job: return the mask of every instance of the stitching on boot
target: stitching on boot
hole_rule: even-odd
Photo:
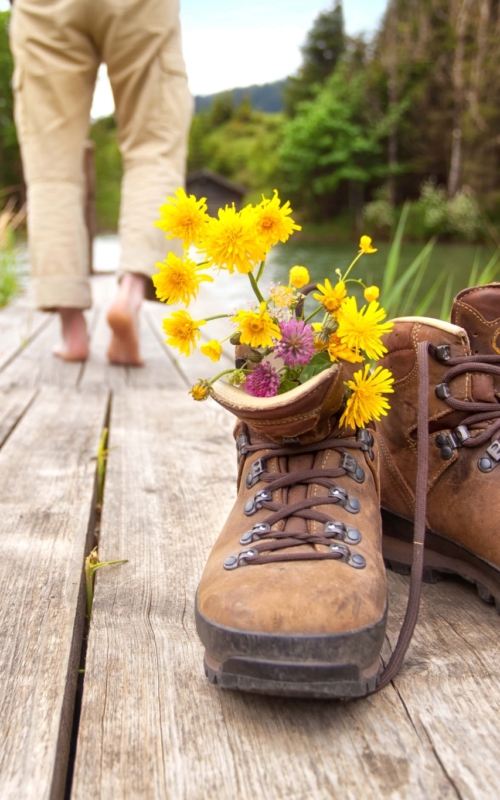
[[[393,476],[395,480],[395,486],[404,502],[408,505],[409,509],[413,511],[415,502],[413,493],[402,476],[398,468],[394,463],[392,458],[384,443],[382,438],[380,438],[380,448],[381,456],[384,460],[390,472]]]
[[[280,420],[260,421],[256,422],[255,420],[252,420],[251,423],[254,427],[275,426],[286,424],[297,421],[304,421],[310,419],[315,416],[318,416],[318,407],[312,412],[307,414],[299,415],[292,417],[284,418]]]

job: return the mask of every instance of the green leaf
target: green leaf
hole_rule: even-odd
[[[329,355],[327,351],[320,351],[314,355],[309,363],[309,365],[331,364],[331,360]]]
[[[312,364],[307,365],[302,371],[299,377],[300,384],[303,384],[312,378],[329,368],[333,364],[329,358],[328,363]]]
[[[284,379],[281,383],[278,390],[278,395],[283,394],[297,387],[299,384],[298,382]]]

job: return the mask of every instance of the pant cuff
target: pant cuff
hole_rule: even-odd
[[[62,275],[55,275],[37,278],[33,279],[33,289],[35,304],[39,310],[52,311],[61,308],[69,308],[88,309],[92,305],[90,285],[88,278]]]

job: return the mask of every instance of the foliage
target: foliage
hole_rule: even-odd
[[[251,104],[254,109],[267,113],[277,113],[282,112],[284,108],[283,93],[287,83],[287,79],[283,79],[274,82],[260,85],[252,85],[242,88],[239,87],[232,90],[233,101],[236,108],[239,106],[245,96],[248,96]],[[195,97],[195,109],[197,114],[203,111],[210,110],[221,93]]]
[[[345,197],[348,182],[363,186],[378,178],[383,178],[387,173],[387,167],[383,159],[383,139],[386,132],[385,120],[367,102],[367,77],[365,71],[352,69],[352,65],[346,62],[329,79],[314,101],[303,103],[300,107],[300,113],[284,127],[282,144],[279,151],[284,189],[291,195],[294,202],[300,198],[301,206],[307,208],[310,215],[326,218],[342,203],[342,197],[338,196],[339,189]]]
[[[293,116],[297,111],[300,103],[313,97],[316,91],[334,71],[345,48],[344,21],[342,4],[340,0],[336,0],[331,10],[322,12],[317,17],[307,35],[306,42],[302,48],[303,62],[297,76],[290,77],[285,90],[285,104],[287,112]]]
[[[213,122],[213,112],[203,112],[195,116],[191,129],[189,143],[188,172],[204,167],[245,185],[259,194],[273,189],[279,165],[278,147],[281,141],[284,117],[278,114],[272,115],[254,111],[248,101],[235,110],[231,118],[215,126]]]
[[[391,201],[389,187],[385,184],[374,192],[374,199],[363,207],[363,220],[365,228],[382,233],[391,229],[394,224],[395,216],[395,210]]]
[[[12,244],[7,247],[0,249],[0,308],[8,304],[18,293],[20,288],[19,279],[14,250]]]
[[[117,229],[119,212],[122,171],[122,162],[118,144],[116,121],[112,115],[98,120],[91,125],[89,136],[95,143],[96,193],[96,212],[98,229],[112,231]]]
[[[431,256],[437,239],[433,236],[405,269],[401,265],[401,247],[411,205],[407,203],[402,211],[386,262],[382,292],[387,313],[390,318],[409,315],[424,316],[435,303],[437,298],[442,295],[440,318],[448,321],[453,296],[464,287],[461,283],[457,285],[453,271],[441,270],[423,294],[421,290],[428,268]],[[471,286],[487,284],[495,279],[500,268],[500,247],[494,253],[485,266],[481,269],[479,248],[476,254],[466,285]]]
[[[22,173],[17,139],[13,116],[13,97],[11,85],[13,70],[13,62],[8,43],[8,32],[10,20],[10,12],[0,12],[0,187],[11,187],[18,186],[22,181]]]

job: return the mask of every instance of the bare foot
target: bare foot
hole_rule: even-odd
[[[53,347],[53,354],[62,360],[71,362],[78,361],[84,361],[88,358],[89,352],[89,344],[86,320],[82,310],[75,308],[58,308],[61,321],[62,343]]]
[[[144,363],[140,355],[138,330],[139,326],[139,310],[145,294],[145,276],[127,273],[122,278],[116,299],[108,311],[107,320],[112,330],[113,334],[107,353],[108,358],[111,363],[132,366],[143,366]]]

